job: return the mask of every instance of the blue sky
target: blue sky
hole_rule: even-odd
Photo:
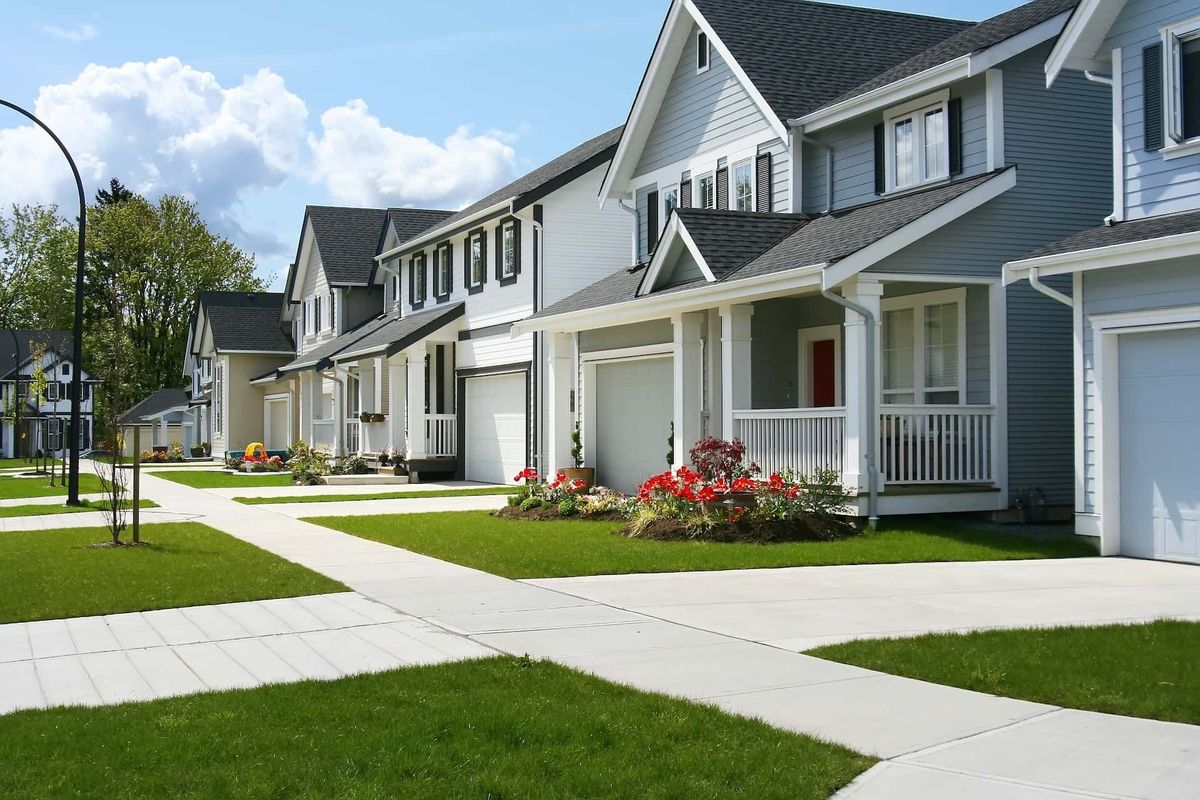
[[[272,280],[290,260],[305,203],[396,202],[454,207],[624,120],[668,4],[665,0],[609,0],[600,4],[539,0],[505,3],[459,0],[436,2],[242,2],[97,4],[62,0],[53,4],[5,0],[0,36],[0,97],[31,107],[38,101],[73,151],[93,149],[84,158],[89,191],[110,171],[150,194],[173,190],[193,194],[213,225],[256,253],[262,273]],[[0,118],[0,203],[69,199],[51,157],[13,115]],[[983,18],[1016,5],[1015,0],[965,3],[943,0],[878,0],[876,7],[935,15]],[[404,154],[378,174],[362,175],[362,165],[382,161],[369,153]]]

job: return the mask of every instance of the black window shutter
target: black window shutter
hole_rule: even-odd
[[[956,97],[949,100],[948,105],[948,120],[947,118],[949,141],[949,175],[959,174],[963,171],[962,128],[962,102],[961,98]]]
[[[729,195],[728,172],[728,168],[721,168],[716,171],[716,208],[719,210],[729,210]]]
[[[503,235],[505,224],[501,223],[495,230],[494,234],[495,256],[494,273],[495,277],[498,282],[503,279],[503,264],[504,258]]]
[[[464,272],[464,288],[470,288],[471,284],[471,276],[470,272],[471,268],[471,242],[472,238],[469,234],[464,241],[464,260],[463,264]]]
[[[480,252],[483,269],[481,270],[480,285],[486,284],[487,280],[487,272],[486,268],[488,260],[488,243],[486,234],[481,232],[479,237],[480,239]]]
[[[886,189],[885,162],[885,126],[881,123],[874,126],[874,190],[877,195],[883,194]],[[828,180],[832,180],[832,176],[826,176]]]
[[[647,254],[653,254],[656,248],[659,237],[659,195],[658,191],[652,191],[647,196],[646,232],[647,250]]]
[[[410,305],[415,305],[417,301],[416,294],[416,283],[415,279],[416,267],[416,258],[414,257],[410,259],[409,268],[409,299]]]
[[[759,212],[770,212],[772,208],[772,155],[768,153],[762,153],[757,156],[755,163],[755,210]]]
[[[692,208],[692,181],[689,179],[681,182],[680,191],[680,208]]]
[[[521,224],[519,220],[514,220],[513,225],[514,275],[521,273]],[[535,251],[535,261],[537,256]]]
[[[1162,71],[1162,46],[1160,42],[1143,48],[1143,109],[1144,149],[1148,151],[1159,151],[1164,145],[1163,94]]]

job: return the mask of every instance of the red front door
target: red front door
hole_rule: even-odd
[[[811,342],[812,351],[810,361],[811,367],[812,407],[831,407],[836,405],[836,341],[832,339]]]

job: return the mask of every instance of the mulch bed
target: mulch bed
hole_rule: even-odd
[[[745,519],[705,526],[701,528],[690,527],[682,521],[674,519],[658,519],[644,526],[635,533],[629,525],[622,532],[624,536],[662,541],[683,540],[693,540],[723,542],[769,543],[787,541],[828,541],[856,534],[857,530],[850,524],[836,520],[826,521],[814,517],[786,521]]]
[[[601,514],[564,516],[559,513],[556,507],[545,507],[524,511],[516,506],[507,506],[494,513],[496,517],[507,519],[538,521],[560,521],[566,519],[580,519],[588,521],[619,521],[625,519],[620,513],[610,512]]]

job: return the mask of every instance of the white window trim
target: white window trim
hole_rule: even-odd
[[[481,232],[472,234],[467,237],[467,257],[469,262],[467,272],[469,284],[469,288],[476,288],[483,285],[486,281],[487,265],[485,242],[485,233]],[[476,261],[475,256],[475,246],[478,241],[479,248],[480,273],[477,280],[475,270]]]
[[[708,35],[705,31],[701,30],[696,32],[697,55],[696,74],[702,74],[706,72],[711,68],[712,46]],[[704,49],[704,63],[702,67],[700,64],[700,48],[702,45]]]
[[[749,206],[747,210],[753,212],[756,208],[756,187],[755,164],[754,158],[747,158],[732,163],[729,170],[730,190],[730,204],[731,210],[739,210],[737,206],[737,170],[742,167],[746,167],[750,173],[750,183]]]
[[[449,287],[452,283],[452,269],[450,265],[450,259],[446,257],[451,253],[452,245],[444,244],[435,247],[433,251],[435,284],[434,293],[434,298],[447,297],[451,294]],[[443,279],[443,269],[445,269],[445,275]]]
[[[949,90],[946,89],[891,108],[884,115],[885,149],[885,194],[907,191],[948,180],[951,130],[949,123]],[[934,110],[942,111],[946,132],[944,144],[945,152],[946,173],[928,178],[923,177],[925,170],[925,134],[922,122],[925,114]],[[895,178],[896,156],[895,127],[897,123],[910,118],[913,124],[914,174],[918,177],[914,182],[898,185]]]
[[[966,405],[966,288],[960,287],[939,291],[881,299],[880,304],[881,312],[913,308],[913,342],[914,378],[911,390],[890,390],[892,394],[913,394],[913,403],[887,403],[887,391],[882,382],[882,370],[879,389],[882,405],[930,405],[925,398],[926,393],[957,391],[958,403],[944,405]],[[957,387],[926,387],[925,382],[925,321],[924,310],[926,306],[945,304],[953,302],[958,303],[958,352]],[[883,350],[882,334],[883,327],[881,318],[880,331],[880,354]]]
[[[676,183],[664,187],[659,190],[659,235],[664,230],[669,221],[670,215],[670,211],[667,205],[667,195],[671,192],[675,192],[675,208],[679,207],[681,183]]]
[[[515,220],[506,221],[501,227],[500,252],[496,255],[500,262],[500,273],[502,278],[510,278],[517,274],[516,228],[517,224]],[[513,260],[511,265],[508,260],[508,237],[511,232],[513,248],[512,247]]]
[[[46,400],[49,402],[54,402],[59,400],[59,385],[57,381],[48,381],[46,388]]]
[[[692,180],[694,185],[693,194],[694,192],[693,201],[694,207],[704,209],[715,209],[717,190],[715,175],[715,170],[711,170],[698,175],[693,175]],[[712,205],[705,205],[703,202],[703,193],[702,184],[705,179],[710,180]]]
[[[1160,32],[1162,43],[1164,103],[1163,101],[1165,145],[1160,151],[1166,159],[1175,158],[1200,151],[1200,135],[1183,140],[1183,116],[1181,74],[1182,70],[1181,51],[1182,42],[1200,38],[1200,15],[1162,28]]]
[[[811,367],[809,354],[811,344],[818,341],[833,339],[835,343],[835,397],[834,408],[844,407],[843,386],[842,324],[830,325],[798,329],[798,365],[799,373],[797,398],[800,408],[813,408],[812,386],[810,381]]]

